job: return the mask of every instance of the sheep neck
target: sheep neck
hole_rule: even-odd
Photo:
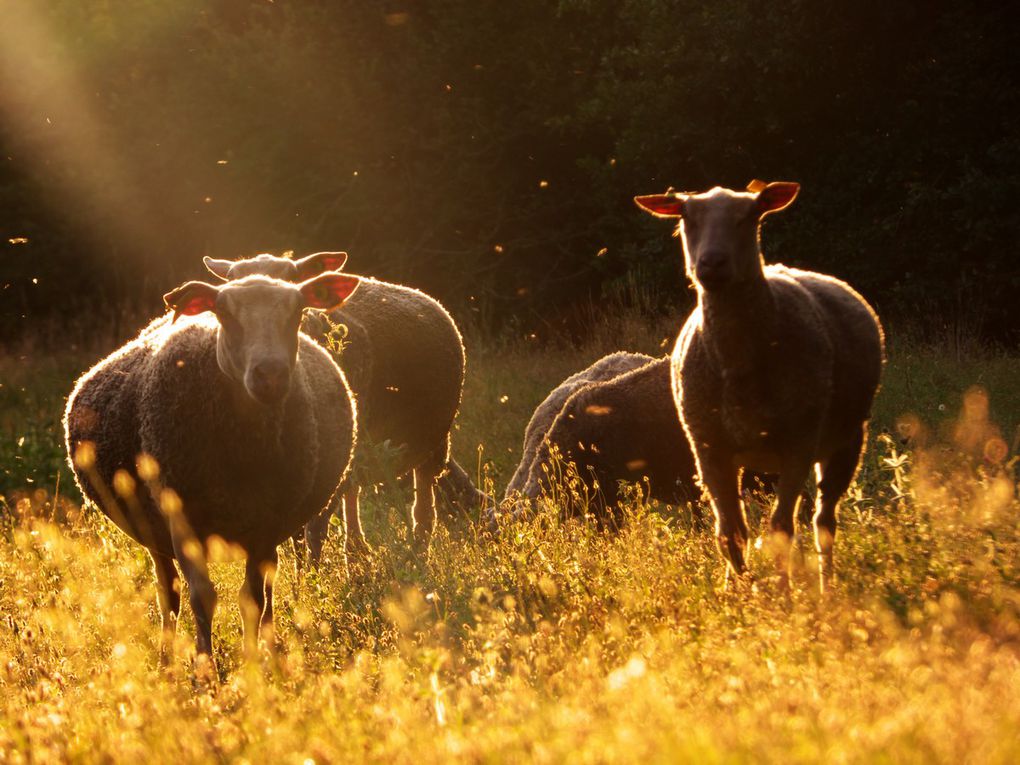
[[[714,292],[699,289],[699,299],[703,316],[702,335],[725,380],[736,382],[744,380],[759,371],[775,338],[776,330],[776,310],[773,297],[764,273],[753,279],[739,282]]]
[[[290,393],[281,401],[268,405],[255,401],[248,392],[243,383],[222,374],[227,388],[227,400],[235,420],[250,436],[250,443],[276,451],[283,450],[283,437],[287,406],[291,397]]]
[[[285,405],[290,393],[282,400],[270,405],[259,403],[252,398],[243,382],[244,372],[233,365],[230,355],[226,351],[225,340],[221,329],[217,326],[215,362],[227,393],[227,399],[237,420],[250,428],[252,433],[260,434],[262,438],[272,443],[279,442],[281,437]]]

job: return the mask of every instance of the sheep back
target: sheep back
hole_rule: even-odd
[[[110,475],[119,468],[132,472],[138,452],[150,453],[160,465],[162,483],[181,496],[184,516],[199,539],[217,535],[250,551],[277,545],[325,507],[350,462],[354,436],[354,411],[343,375],[326,352],[307,337],[299,336],[298,358],[288,395],[275,411],[257,404],[221,372],[216,361],[216,321],[204,316],[144,334],[87,373],[88,383],[77,388],[68,405],[67,423],[81,423],[82,406],[102,412],[90,428],[68,427],[69,452],[81,440],[95,441],[100,475]],[[100,508],[138,542],[172,556],[166,524],[151,497],[145,498],[145,518],[157,531],[154,538],[136,524],[124,524],[99,501]],[[76,468],[78,480],[92,500],[100,494]],[[105,408],[115,404],[123,405],[122,409]],[[109,449],[103,445],[121,441]]]
[[[526,428],[521,460],[505,491],[505,498],[510,499],[514,493],[522,493],[530,481],[540,447],[568,398],[580,388],[590,383],[611,379],[648,363],[653,357],[643,354],[620,351],[604,356],[588,367],[572,375],[551,391],[535,410]]]
[[[394,448],[398,464],[391,466],[396,474],[404,474],[440,449],[448,449],[448,436],[460,402],[464,378],[465,354],[460,333],[449,314],[438,301],[413,288],[362,277],[358,289],[344,305],[329,316],[332,321],[346,326],[347,334],[338,361],[345,372],[357,402],[359,418],[359,445],[356,463],[362,465],[372,457],[367,453],[373,446],[387,443]],[[322,321],[314,319],[307,329],[320,342],[324,335]]]
[[[784,271],[804,286],[819,307],[827,333],[831,340],[834,354],[834,367],[830,416],[834,423],[858,423],[869,418],[872,402],[879,385],[884,357],[884,334],[879,319],[868,303],[848,284],[827,275],[776,266],[776,271]]]
[[[523,494],[535,499],[544,487],[544,475],[540,465],[549,458],[549,445],[556,447],[565,459],[576,464],[582,480],[597,480],[601,493],[604,507],[611,515],[618,498],[618,481],[641,482],[647,479],[650,498],[672,504],[695,498],[694,459],[675,413],[670,380],[670,358],[662,357],[611,379],[584,384],[568,397],[552,426]]]
[[[114,493],[114,473],[124,469],[141,488],[135,467],[136,459],[143,450],[139,432],[137,391],[146,373],[148,362],[154,349],[155,333],[166,325],[165,317],[159,317],[142,330],[138,336],[96,364],[78,379],[69,397],[63,420],[68,458],[77,484],[83,496],[115,521],[129,536],[147,546],[172,553],[169,534],[163,517],[147,491],[142,487],[136,494],[137,504],[128,504]],[[89,471],[75,464],[76,449],[84,442],[91,442],[95,448],[95,464]]]
[[[816,456],[826,454],[846,440],[846,427],[866,421],[879,380],[883,356],[881,328],[873,311],[847,284],[830,277],[775,265],[765,267],[766,282],[776,316],[769,330],[757,324],[740,325],[745,331],[730,332],[728,341],[741,344],[737,362],[726,368],[704,338],[705,306],[701,303],[688,319],[674,349],[672,360],[673,394],[690,441],[731,453],[756,455],[755,468],[767,472],[779,472],[775,460],[761,455],[783,454],[806,443]],[[707,317],[718,325],[730,321],[732,316]]]

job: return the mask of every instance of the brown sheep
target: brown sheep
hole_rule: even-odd
[[[652,357],[643,354],[620,351],[610,354],[598,360],[585,369],[570,376],[551,391],[535,410],[526,428],[522,450],[522,459],[506,487],[504,499],[510,498],[512,494],[521,492],[529,481],[540,448],[567,399],[578,389],[588,384],[610,379],[652,361]]]
[[[361,488],[389,475],[413,473],[415,494],[412,517],[416,548],[426,551],[436,519],[435,484],[448,470],[451,427],[461,400],[466,358],[460,333],[449,314],[436,300],[413,288],[362,277],[358,291],[341,308],[325,316],[310,316],[302,328],[323,345],[328,345],[332,324],[342,324],[347,330],[336,358],[346,375],[359,407],[359,440],[351,476],[342,489],[347,551],[358,556],[369,550],[361,528],[359,502]],[[205,259],[205,265],[215,276],[229,280],[257,273],[297,282],[324,271],[340,270],[348,259],[346,253],[321,252],[296,260],[264,254],[238,261]],[[465,471],[456,466],[445,483],[446,493],[460,498],[461,503],[483,502],[485,496],[472,485]],[[331,512],[312,521],[304,534],[313,561],[319,558]]]
[[[210,655],[212,619],[217,597],[207,574],[204,547],[212,536],[240,546],[248,554],[242,600],[255,606],[243,609],[246,643],[254,643],[260,626],[272,625],[272,588],[278,545],[324,509],[350,466],[356,429],[354,405],[344,376],[327,352],[298,331],[304,308],[333,309],[344,301],[359,283],[357,277],[329,273],[295,285],[257,275],[218,287],[192,281],[164,296],[175,321],[158,320],[79,378],[68,400],[64,421],[68,457],[82,493],[147,550],[153,559],[164,631],[174,630],[180,607],[180,570],[188,584],[197,630],[197,652]]]
[[[657,216],[678,219],[687,273],[697,289],[698,305],[684,325],[672,355],[673,391],[678,411],[697,463],[699,478],[711,497],[720,549],[737,575],[744,573],[749,532],[739,490],[742,469],[779,474],[777,499],[770,523],[781,580],[788,582],[789,553],[800,495],[813,467],[816,471],[819,489],[814,523],[822,589],[832,570],[837,504],[854,477],[862,450],[872,402],[878,387],[884,357],[882,328],[873,310],[851,287],[833,277],[764,263],[760,245],[761,219],[790,205],[799,191],[798,183],[753,183],[746,193],[717,188],[704,193],[670,193],[636,197],[637,205]]]
[[[518,472],[527,476],[521,486],[509,485],[503,505],[512,508],[520,497],[531,501],[550,489],[553,450],[557,451],[565,463],[574,463],[594,501],[590,506],[598,520],[618,525],[617,505],[620,481],[646,483],[650,497],[672,505],[696,498],[694,462],[675,412],[670,382],[669,358],[654,359],[640,354],[619,353],[606,357],[570,379],[554,390],[533,416],[526,442],[534,441],[533,449],[526,451]],[[560,407],[547,425],[546,409],[550,401]],[[607,369],[615,373],[607,379],[598,379]],[[567,387],[565,400],[556,395]]]

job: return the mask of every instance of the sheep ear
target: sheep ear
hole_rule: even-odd
[[[800,184],[793,182],[774,182],[768,184],[760,190],[757,202],[760,216],[783,210],[793,202],[799,192]]]
[[[196,315],[213,309],[219,292],[217,287],[203,282],[191,281],[164,295],[163,298],[168,310],[174,310],[173,323],[181,315]]]
[[[207,256],[203,258],[203,262],[209,272],[221,279],[225,281],[229,279],[229,271],[233,265],[233,261],[220,259],[215,259]]]
[[[298,286],[305,299],[305,307],[326,310],[332,310],[343,304],[354,292],[360,281],[359,277],[333,272],[328,272],[303,282]]]
[[[346,263],[348,256],[346,252],[320,252],[309,255],[294,262],[297,272],[296,280],[302,282],[324,272],[335,271],[340,271]]]
[[[642,209],[657,217],[672,218],[682,217],[684,204],[686,197],[670,193],[665,194],[634,196],[634,202]]]

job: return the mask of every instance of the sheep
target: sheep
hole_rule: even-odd
[[[531,501],[549,488],[548,468],[554,446],[565,461],[574,463],[582,480],[594,479],[600,489],[595,495],[596,518],[614,525],[620,520],[615,516],[619,481],[647,481],[650,497],[672,505],[694,498],[694,463],[682,428],[675,415],[670,380],[670,360],[666,357],[655,359],[641,354],[617,353],[604,358],[591,367],[571,377],[549,395],[532,417],[525,443],[525,454],[517,474],[526,476],[523,481],[509,485],[504,504],[512,506],[518,493]]]
[[[656,216],[677,219],[688,275],[697,290],[698,304],[682,328],[672,355],[672,387],[677,410],[695,457],[700,482],[707,491],[715,514],[717,540],[729,567],[738,577],[746,571],[745,553],[749,532],[740,495],[740,472],[745,469],[778,474],[777,500],[769,524],[780,584],[788,586],[791,542],[801,493],[813,466],[819,483],[813,524],[821,590],[832,575],[837,505],[855,475],[865,441],[867,423],[884,361],[884,335],[877,315],[856,291],[832,276],[775,265],[764,266],[760,243],[761,220],[791,205],[800,188],[795,182],[755,183],[744,193],[717,187],[705,193],[668,193],[635,197],[638,206]]]
[[[621,351],[607,355],[583,370],[572,375],[551,391],[535,410],[526,428],[522,450],[522,459],[507,485],[504,498],[509,499],[512,494],[521,492],[528,481],[540,447],[567,399],[579,388],[590,383],[609,379],[648,363],[653,358],[646,355]]]
[[[304,328],[315,340],[328,345],[333,322],[347,327],[338,361],[346,374],[359,408],[359,437],[352,476],[341,492],[346,530],[345,551],[360,558],[370,551],[361,528],[359,506],[360,486],[377,482],[382,475],[402,475],[413,471],[414,493],[412,524],[415,549],[426,554],[436,519],[435,488],[442,475],[446,495],[459,498],[460,503],[484,503],[484,495],[473,486],[466,472],[450,459],[450,433],[461,398],[466,357],[461,336],[452,318],[438,301],[413,288],[362,277],[359,289],[342,308],[325,317],[309,317]],[[258,273],[291,281],[306,279],[316,273],[343,268],[347,253],[319,252],[296,260],[264,254],[238,261],[203,259],[209,271],[225,281]],[[319,559],[331,512],[327,512],[307,526],[305,537],[312,561]],[[381,460],[379,446],[389,447]]]
[[[487,513],[494,504],[493,498],[483,491],[477,488],[474,482],[463,467],[451,456],[446,465],[446,470],[440,477],[436,485],[438,492],[437,510],[442,512],[445,519],[449,520],[464,519],[476,519],[479,513]]]
[[[192,281],[163,296],[174,321],[158,318],[131,340],[83,374],[71,392],[63,418],[68,459],[82,494],[147,551],[153,560],[164,638],[173,633],[180,610],[180,571],[188,584],[199,655],[212,655],[211,626],[216,597],[206,569],[204,549],[214,536],[243,549],[248,556],[241,596],[246,646],[255,645],[260,629],[273,625],[272,589],[278,544],[325,508],[351,465],[357,414],[345,377],[327,352],[298,331],[304,308],[333,309],[347,299],[358,284],[358,278],[330,272],[296,285],[256,275],[220,287]]]

